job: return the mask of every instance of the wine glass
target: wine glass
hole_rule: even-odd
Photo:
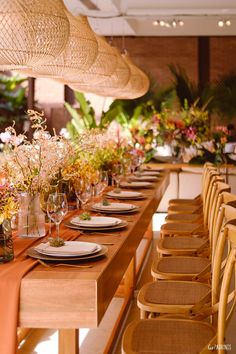
[[[103,170],[102,170],[100,171],[99,172],[99,181],[96,187],[97,194],[99,195],[103,193],[104,189],[108,186],[108,172]]]
[[[58,240],[59,236],[59,230],[60,224],[66,214],[67,214],[68,210],[68,205],[66,195],[63,193],[54,193],[49,195],[47,202],[47,214],[50,219],[55,223],[56,227],[56,237]]]
[[[119,164],[114,164],[112,168],[112,175],[113,183],[115,184],[116,188],[120,188],[120,184],[121,180],[124,175],[124,170],[123,165],[118,163]]]
[[[85,206],[86,204],[92,196],[93,192],[92,185],[82,180],[78,180],[74,187],[76,196],[80,203],[81,207],[81,209],[85,209]]]

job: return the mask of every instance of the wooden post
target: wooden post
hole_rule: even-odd
[[[59,329],[59,354],[79,354],[79,330],[77,329]]]
[[[209,37],[198,37],[198,84],[200,89],[202,89],[209,83],[210,79],[210,42]]]
[[[27,104],[27,108],[30,109],[34,109],[35,92],[35,78],[29,77],[28,80],[28,91]]]
[[[65,102],[67,102],[71,104],[74,104],[75,101],[74,92],[71,88],[66,85],[64,87],[64,98]]]

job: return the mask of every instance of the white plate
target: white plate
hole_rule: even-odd
[[[139,198],[143,197],[143,194],[139,192],[131,191],[120,191],[119,193],[112,191],[111,191],[106,194],[106,195],[113,198],[122,198],[126,199],[133,198]]]
[[[156,181],[159,179],[155,176],[133,176],[128,178],[130,179],[128,180],[133,181]]]
[[[144,171],[142,172],[137,172],[136,171],[135,176],[139,177],[140,176],[160,176],[161,172],[149,171]]]
[[[65,245],[64,245],[60,247],[52,247],[48,242],[46,243],[42,243],[35,247],[34,249],[39,253],[52,256],[71,257],[81,256],[83,255],[92,254],[101,250],[101,245],[100,245],[96,243],[89,242],[73,241],[65,241]]]
[[[232,153],[234,154],[229,154],[230,159],[235,161],[236,159],[236,154]]]
[[[73,218],[69,221],[73,224],[85,227],[100,227],[113,226],[117,225],[122,222],[122,220],[118,218],[109,217],[97,216],[91,216],[91,219],[89,220],[81,220],[79,216]]]
[[[139,181],[141,182],[130,182],[132,183],[126,182],[121,182],[120,187],[129,188],[139,188],[152,187],[153,185],[149,182]]]
[[[103,205],[103,203],[96,203],[92,205],[92,208],[97,210],[101,210],[108,211],[106,210],[113,211],[128,211],[137,208],[135,205],[126,203],[111,203],[108,205]]]

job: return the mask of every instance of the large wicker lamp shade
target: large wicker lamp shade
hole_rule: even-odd
[[[68,41],[66,46],[63,52],[54,60],[49,62],[44,65],[38,65],[33,68],[36,74],[40,74],[42,76],[56,78],[63,78],[68,75],[73,77],[89,69],[94,62],[97,56],[98,52],[98,45],[97,40],[94,33],[91,28],[85,16],[81,16],[75,17],[67,11],[66,13],[69,20],[70,26],[70,33]]]
[[[135,65],[127,54],[123,55],[124,60],[130,68],[130,77],[128,82],[126,86],[122,89],[118,88],[118,89],[105,88],[99,87],[102,85],[91,86],[93,85],[78,85],[71,83],[68,85],[74,90],[79,90],[85,92],[94,93],[103,96],[125,99],[134,99],[142,96],[148,91],[149,87],[149,79],[146,74]]]
[[[123,59],[118,49],[114,48],[113,49],[117,56],[117,66],[115,72],[105,80],[104,80],[96,85],[67,82],[68,86],[75,90],[79,90],[83,92],[86,92],[95,93],[102,96],[111,96],[112,98],[112,92],[125,87],[129,80],[130,76],[130,70],[129,66]]]
[[[124,57],[123,58],[129,66],[130,68],[131,73],[130,78],[127,84],[123,90],[120,90],[116,92],[115,91],[116,97],[127,99],[132,99],[137,98],[142,96],[148,91],[149,87],[149,79],[144,72],[137,67],[132,61],[130,57],[126,54],[122,56]]]
[[[0,69],[9,68],[30,66],[48,61],[54,59],[63,51],[69,36],[69,22],[65,12],[65,7],[62,0],[1,0],[0,5]]]
[[[109,45],[103,37],[96,35],[98,46],[98,53],[95,61],[91,67],[87,70],[82,73],[77,73],[79,74],[74,76],[70,74],[64,76],[64,80],[72,83],[83,84],[96,84],[107,79],[111,75],[115,72],[117,65],[118,58],[116,53],[113,48]]]

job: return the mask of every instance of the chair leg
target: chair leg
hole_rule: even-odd
[[[141,309],[140,312],[140,318],[143,319],[148,319],[148,312],[144,310]]]

